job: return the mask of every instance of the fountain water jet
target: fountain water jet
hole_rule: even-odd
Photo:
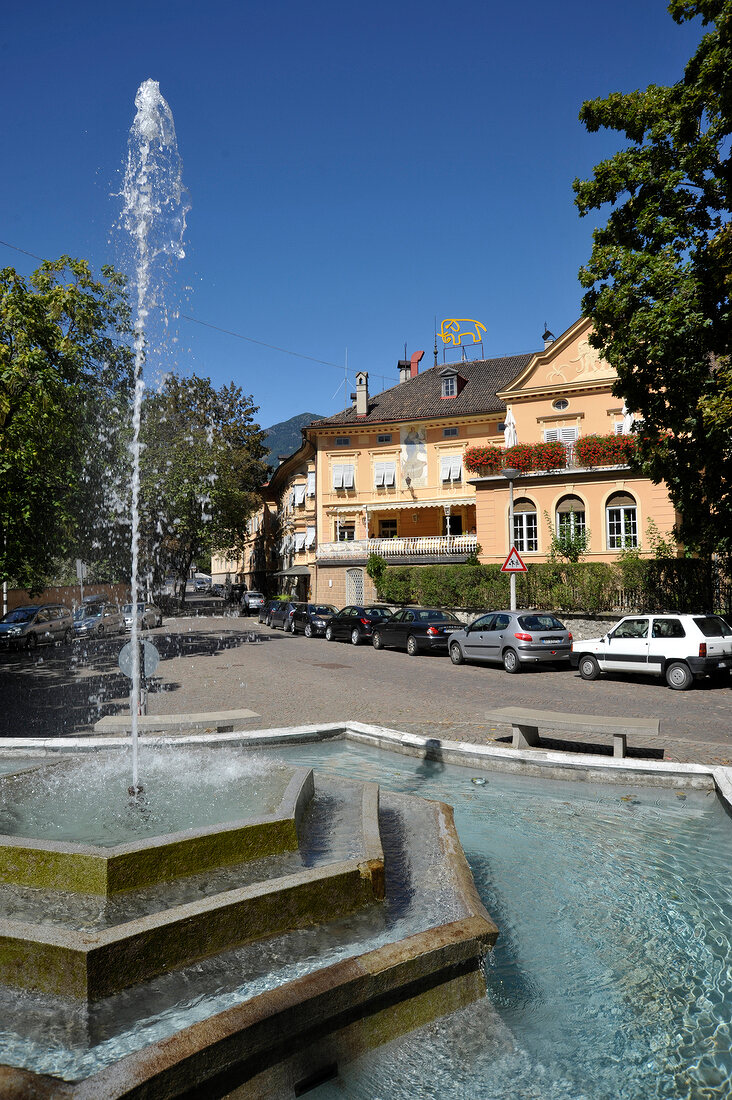
[[[183,244],[187,212],[190,206],[182,181],[182,163],[179,157],[172,112],[160,92],[158,82],[149,78],[141,84],[135,98],[137,112],[129,135],[127,164],[122,191],[123,203],[122,221],[134,245],[136,254],[135,277],[137,304],[134,332],[134,395],[133,413],[131,519],[132,538],[131,603],[133,610],[137,607],[139,584],[139,505],[141,448],[140,435],[142,400],[145,387],[143,372],[146,344],[146,326],[150,310],[157,302],[154,290],[154,265],[160,257],[184,258]],[[132,682],[130,696],[132,765],[132,783],[129,789],[130,800],[137,800],[142,792],[138,778],[140,671],[139,625],[137,615],[133,613],[131,638],[132,660]]]

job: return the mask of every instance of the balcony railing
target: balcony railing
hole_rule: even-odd
[[[321,559],[342,558],[346,559],[363,558],[375,553],[387,559],[391,557],[402,557],[466,555],[475,552],[477,548],[477,536],[473,534],[462,535],[415,537],[378,538],[322,543],[317,547],[316,558]]]

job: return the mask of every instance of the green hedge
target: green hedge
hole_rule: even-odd
[[[629,556],[616,563],[530,564],[526,573],[517,575],[517,602],[519,606],[578,612],[610,612],[616,610],[700,610],[712,607],[711,575],[707,563],[696,559],[645,559]],[[381,600],[400,605],[411,603],[476,610],[510,605],[510,575],[501,573],[499,565],[388,566],[378,582],[378,595]]]

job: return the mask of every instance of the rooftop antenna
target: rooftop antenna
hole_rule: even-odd
[[[347,384],[348,364],[348,350],[346,345],[345,352],[344,377],[344,412],[348,407],[348,388]]]
[[[438,348],[437,344],[436,323],[436,314],[434,317],[434,366],[436,367],[438,364]]]
[[[548,328],[547,322],[545,320],[544,332],[542,338],[546,348],[549,343],[553,342],[555,339],[554,335]]]

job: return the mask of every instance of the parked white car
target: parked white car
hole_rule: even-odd
[[[695,677],[709,675],[720,678],[728,678],[732,663],[732,628],[720,616],[701,614],[660,614],[627,616],[603,637],[574,641],[570,661],[584,680],[595,680],[603,672],[654,674],[664,677],[669,687],[677,691],[691,688]]]

